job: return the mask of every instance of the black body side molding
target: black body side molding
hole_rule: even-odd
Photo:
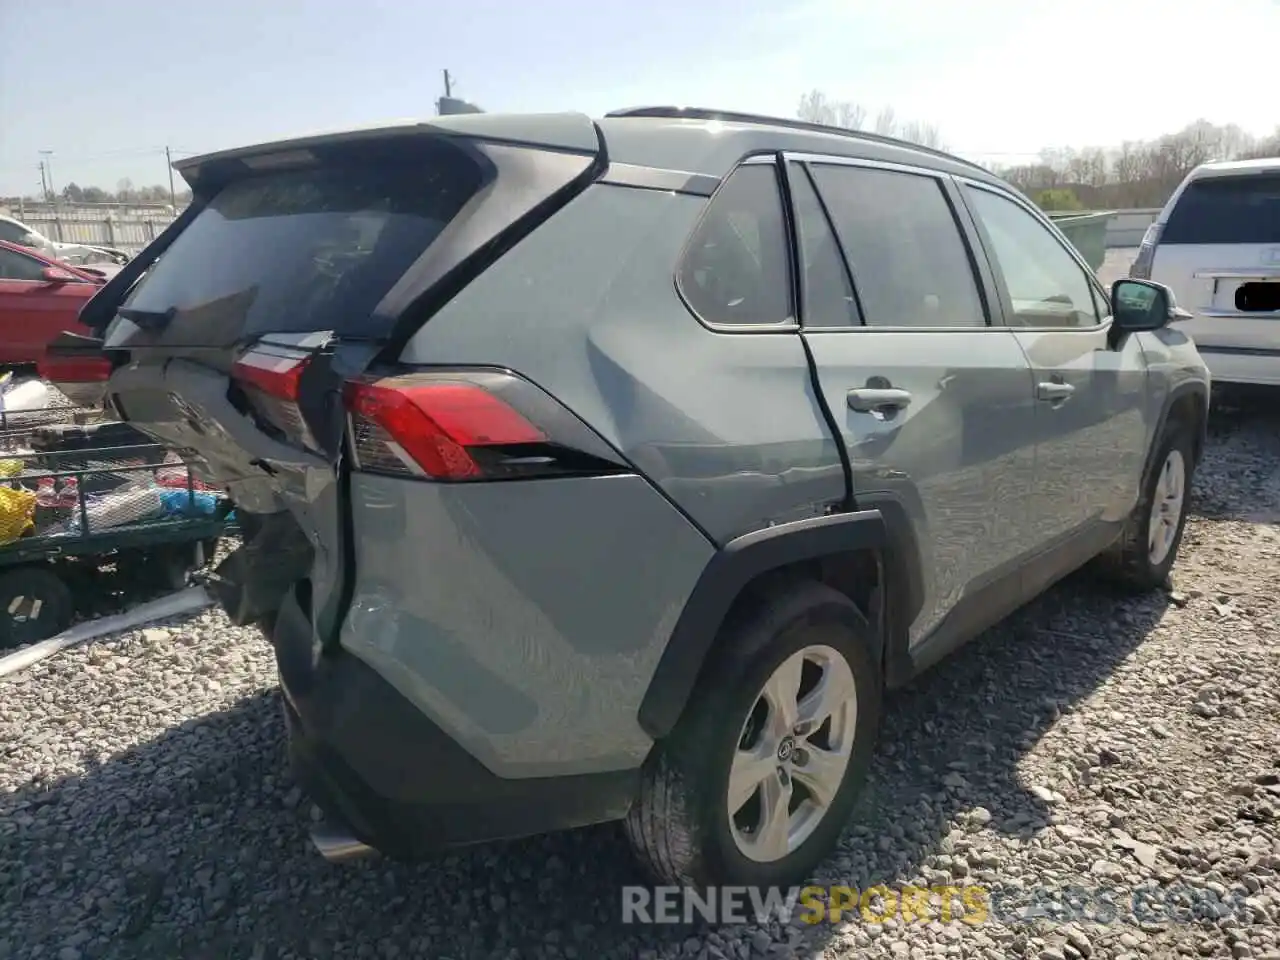
[[[703,664],[729,610],[745,586],[761,574],[790,564],[848,551],[885,547],[888,537],[886,523],[878,510],[837,514],[776,525],[733,539],[717,552],[700,577],[674,629],[637,713],[640,725],[655,740],[667,735],[677,722],[693,690]]]

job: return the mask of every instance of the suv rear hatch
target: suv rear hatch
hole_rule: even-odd
[[[1272,171],[1206,175],[1190,180],[1176,198],[1164,224],[1153,227],[1154,252],[1149,277],[1172,288],[1180,305],[1196,314],[1183,328],[1204,348],[1234,350],[1280,350],[1280,171]]]
[[[290,588],[311,620],[315,644],[335,637],[348,595],[349,510],[345,502],[351,403],[370,404],[368,390],[351,386],[371,380],[370,367],[390,373],[403,341],[461,287],[591,181],[604,162],[594,123],[581,115],[511,118],[481,115],[268,145],[198,158],[176,165],[193,190],[193,204],[161,237],[117,275],[80,315],[95,337],[65,347],[65,357],[106,358],[106,400],[121,418],[195,457],[198,476],[228,489],[246,526],[245,545],[220,566],[211,585],[235,622],[256,622],[272,615]]]

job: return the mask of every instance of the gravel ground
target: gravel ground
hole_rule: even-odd
[[[278,697],[267,645],[214,612],[112,638],[62,654],[0,684],[0,958],[572,957],[992,957],[1280,957],[1280,602],[1280,415],[1218,411],[1171,592],[1137,599],[1120,597],[1081,574],[951,658],[892,700],[865,801],[818,881],[849,886],[982,883],[1002,907],[984,922],[755,924],[722,928],[623,926],[618,887],[639,881],[618,831],[611,826],[481,849],[422,865],[326,865],[304,840],[311,809],[285,771]],[[1060,896],[1070,887],[1114,891],[1121,913],[1114,922],[1053,923],[1034,891]],[[1148,909],[1131,916],[1132,897],[1147,897]]]

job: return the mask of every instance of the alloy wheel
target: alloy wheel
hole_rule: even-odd
[[[727,798],[730,825],[737,848],[745,857],[758,862],[776,862],[796,850],[815,830],[831,806],[845,778],[853,748],[857,721],[857,692],[852,670],[844,655],[826,645],[812,645],[789,655],[776,669],[760,691],[744,723],[730,771]]]

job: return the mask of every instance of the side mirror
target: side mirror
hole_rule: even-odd
[[[32,233],[24,233],[16,242],[18,245],[33,249],[43,249],[42,239],[39,235]]]
[[[1190,319],[1192,314],[1178,307],[1173,293],[1168,287],[1152,281],[1135,279],[1121,279],[1112,284],[1111,295],[1114,325],[1119,330],[1125,332],[1149,331],[1159,329],[1172,322]]]
[[[80,279],[76,275],[64,269],[55,266],[45,267],[42,273],[42,279],[48,283],[59,284],[78,281]]]

